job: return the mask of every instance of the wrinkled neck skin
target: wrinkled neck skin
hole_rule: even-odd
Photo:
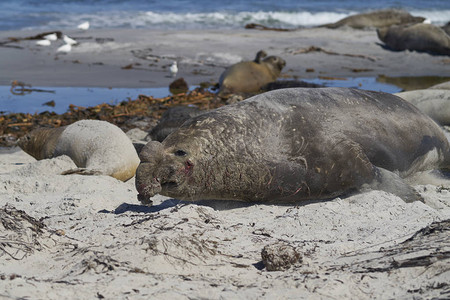
[[[38,160],[49,158],[53,157],[53,156],[59,137],[66,127],[61,127],[57,128],[41,128],[34,130],[26,135],[19,139],[18,144],[24,151],[32,156]]]

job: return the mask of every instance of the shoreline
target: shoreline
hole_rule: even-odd
[[[418,76],[450,76],[450,58],[445,56],[434,56],[430,54],[406,51],[394,52],[383,48],[374,30],[308,28],[294,31],[282,32],[241,29],[237,30],[159,30],[137,29],[96,29],[85,32],[70,30],[62,32],[81,42],[66,54],[57,54],[56,50],[63,42],[59,40],[48,47],[37,46],[34,40],[25,40],[9,44],[23,48],[0,47],[0,85],[9,85],[14,79],[36,86],[136,88],[150,87],[166,87],[174,80],[169,75],[168,67],[176,59],[179,70],[177,77],[183,77],[189,85],[198,85],[203,82],[217,82],[221,74],[229,65],[244,60],[253,60],[257,51],[264,49],[268,54],[281,56],[287,63],[281,74],[282,79],[311,79],[320,76],[337,77]],[[35,30],[19,30],[17,31],[0,31],[0,41],[4,41],[9,37],[24,38],[43,33]],[[325,51],[310,51],[310,47],[320,48]]]

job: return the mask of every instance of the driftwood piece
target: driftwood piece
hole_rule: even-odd
[[[292,29],[280,28],[270,27],[263,25],[255,23],[249,23],[245,25],[245,29],[254,29],[261,30],[278,31],[284,32],[291,31],[295,31],[299,29]]]
[[[346,265],[352,272],[356,273],[389,272],[395,269],[417,267],[427,267],[440,262],[444,264],[450,265],[450,219],[433,223],[418,231],[409,238],[402,242],[389,247],[378,247],[377,250],[371,251],[367,249],[363,250],[358,253],[350,253],[340,258],[339,267]]]
[[[60,39],[64,36],[63,35],[61,31],[52,31],[48,32],[44,32],[33,36],[25,37],[8,37],[8,39],[4,41],[0,41],[0,47],[5,47],[12,48],[23,49],[23,47],[16,45],[9,45],[12,43],[17,43],[23,40],[39,40],[44,39],[44,36],[51,34],[56,34],[59,39]]]

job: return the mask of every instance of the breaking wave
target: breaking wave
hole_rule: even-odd
[[[228,29],[242,28],[249,23],[257,23],[266,26],[288,28],[310,27],[335,22],[350,15],[358,13],[357,11],[335,12],[310,12],[306,11],[296,12],[270,11],[270,12],[261,11],[255,12],[218,12],[196,13],[185,13],[142,11],[137,12],[123,11],[110,11],[106,12],[100,12],[93,14],[78,14],[59,16],[55,14],[46,16],[51,20],[38,26],[31,26],[27,28],[76,28],[76,25],[86,20],[90,21],[92,28],[144,28],[167,29]],[[442,25],[449,21],[450,10],[420,10],[411,12],[412,15],[427,17],[433,24]]]

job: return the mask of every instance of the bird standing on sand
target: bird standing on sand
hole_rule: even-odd
[[[44,39],[45,40],[40,40],[36,41],[36,45],[41,46],[50,46],[51,44],[50,40]]]
[[[72,47],[70,44],[65,44],[61,46],[57,49],[57,52],[60,52],[67,53],[71,51]]]
[[[86,22],[82,23],[77,26],[77,28],[85,31],[89,29],[90,25],[90,24],[87,20]]]
[[[178,71],[177,63],[175,60],[172,65],[170,67],[170,72],[172,77],[175,77],[176,76]]]
[[[56,33],[52,33],[52,34],[45,35],[43,38],[49,41],[56,41],[57,39],[58,38]]]
[[[63,39],[65,43],[70,45],[74,45],[78,43],[77,41],[71,38],[66,35],[65,36],[64,34]]]

